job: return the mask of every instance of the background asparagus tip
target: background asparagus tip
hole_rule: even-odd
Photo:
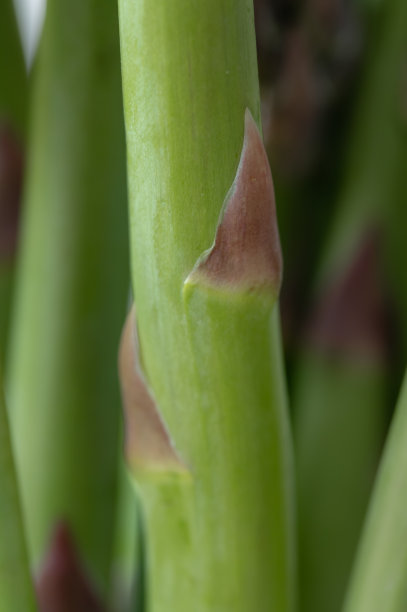
[[[245,112],[245,131],[242,152],[235,179],[225,201],[223,216],[217,230],[214,246],[198,264],[187,280],[201,280],[208,284],[218,286],[226,286],[232,289],[252,289],[270,287],[277,296],[280,289],[282,277],[282,256],[276,214],[273,182],[267,155],[257,126],[249,110]]]
[[[72,535],[68,526],[64,523],[60,523],[55,529],[47,555],[37,583],[37,596],[41,612],[103,612],[104,608],[93,589],[78,558]]]
[[[381,253],[379,233],[371,230],[366,232],[356,252],[343,272],[330,283],[319,299],[310,322],[307,334],[307,344],[334,355],[352,356],[359,359],[382,363],[388,362],[389,332],[390,327],[389,311],[384,284],[381,275]]]

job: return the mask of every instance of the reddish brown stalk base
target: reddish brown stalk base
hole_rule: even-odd
[[[174,448],[162,419],[159,413],[141,372],[138,354],[138,342],[137,338],[135,310],[134,305],[128,315],[123,329],[119,353],[119,372],[125,420],[125,453],[130,469],[135,470],[139,468],[165,469],[175,471],[185,471],[185,467]]]
[[[71,533],[67,525],[61,524],[56,528],[51,545],[37,583],[37,594],[39,609],[43,612],[103,612],[104,608],[93,591],[78,558]]]
[[[371,231],[366,234],[359,248],[343,273],[327,289],[320,298],[311,321],[307,335],[308,345],[313,346],[327,354],[349,357],[369,362],[380,363],[386,362],[388,355],[389,318],[384,289],[380,271],[380,244],[377,233]]]
[[[191,274],[191,281],[195,278],[202,280],[206,284],[227,287],[233,290],[248,289],[271,288],[277,297],[279,292],[282,278],[282,256],[276,214],[273,181],[267,156],[260,133],[249,111],[245,113],[245,134],[241,158],[235,179],[227,199],[223,217],[218,227],[214,245],[205,258]]]

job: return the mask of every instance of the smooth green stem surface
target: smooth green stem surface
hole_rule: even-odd
[[[300,591],[302,610],[309,612],[334,612],[341,609],[363,521],[384,436],[387,393],[387,379],[381,367],[308,349],[302,356],[294,385],[293,406],[298,488]]]
[[[234,178],[242,149],[245,108],[259,121],[259,99],[252,2],[248,0],[160,1],[156,2],[120,0],[122,62],[130,193],[131,261],[143,369],[170,436],[186,468],[186,473],[150,469],[149,464],[137,475],[146,526],[148,609],[152,612],[168,610],[207,612],[292,611],[295,606],[292,479],[283,369],[281,364],[278,308],[274,296],[248,292],[210,291],[204,285],[184,283],[202,253],[213,244],[222,204]]]
[[[16,476],[9,430],[8,418],[4,399],[2,382],[0,379],[0,611],[15,611],[34,612],[36,608],[33,587],[29,570],[28,558],[24,533],[17,481]]]
[[[37,570],[56,522],[64,519],[70,526],[83,563],[101,590],[108,590],[113,542],[118,466],[120,404],[116,370],[116,356],[128,290],[125,153],[121,90],[117,8],[116,3],[93,0],[49,0],[44,30],[36,66],[31,139],[20,263],[9,375],[10,409],[32,564]]]
[[[367,520],[360,544],[344,609],[345,612],[405,612],[407,605],[407,548],[405,544],[407,539],[407,379],[406,377],[386,445],[369,510]]]

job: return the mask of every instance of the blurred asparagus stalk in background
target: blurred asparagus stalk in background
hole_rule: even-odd
[[[131,256],[139,338],[136,346],[134,312],[130,316],[122,341],[121,362],[123,393],[127,410],[127,455],[142,498],[145,520],[149,610],[206,611],[293,611],[296,603],[292,465],[277,305],[281,268],[271,177],[261,140],[252,117],[259,123],[259,102],[252,0],[210,0],[193,4],[184,0],[135,3],[123,0],[119,4],[130,197]]]
[[[28,89],[27,76],[13,6],[12,0],[0,0],[0,7],[0,363],[4,365],[7,346],[13,286],[17,237],[24,164],[23,145],[25,139]]]
[[[404,243],[400,239],[400,226],[405,227],[403,223],[406,214],[405,197],[405,162],[407,151],[405,103],[405,64],[407,17],[407,4],[402,0],[391,0],[379,4],[372,27],[365,73],[361,83],[352,124],[351,137],[347,147],[345,172],[338,201],[337,209],[321,260],[317,286],[322,287],[334,270],[346,265],[369,228],[378,228],[384,241],[386,272],[394,295],[398,300],[401,329],[404,340],[404,356],[407,348],[407,328],[404,315],[407,303],[404,263]]]
[[[407,522],[406,503],[407,481],[407,378],[406,376],[385,449],[358,552],[344,611],[351,612],[402,612],[406,609],[407,599],[406,587],[407,581],[407,551],[405,544],[407,537]]]
[[[128,289],[125,153],[121,92],[117,10],[114,2],[99,3],[95,0],[49,0],[44,30],[34,75],[33,110],[21,253],[8,378],[11,422],[32,566],[37,574],[49,546],[51,558],[58,546],[58,539],[49,542],[56,525],[63,519],[84,571],[105,597],[108,589],[112,559],[117,487],[119,440],[119,400],[115,358]]]
[[[25,612],[34,612],[36,608],[34,596],[34,591],[29,570],[28,558],[24,533],[17,481],[13,457],[8,423],[8,419],[3,392],[3,382],[0,376],[0,606],[2,610],[21,610]]]
[[[344,270],[340,276],[333,276],[331,283],[319,298],[305,337],[305,342],[293,382],[293,409],[298,477],[300,585],[302,609],[309,612],[340,611],[370,492],[384,437],[389,391],[389,350],[384,289],[381,279],[380,250],[375,234],[368,234],[355,254],[349,268]]]
[[[404,164],[406,140],[400,125],[400,110],[396,108],[399,97],[405,50],[407,19],[406,3],[398,0],[382,4],[376,16],[365,73],[361,83],[350,141],[347,147],[346,170],[338,201],[337,208],[322,256],[314,297],[314,323],[317,327],[317,338],[307,338],[308,344],[300,359],[294,387],[294,412],[299,480],[301,587],[305,610],[338,610],[341,604],[368,498],[370,484],[386,427],[390,386],[396,378],[394,365],[398,357],[391,343],[391,325],[388,317],[390,276],[386,254],[392,233],[400,217],[397,213],[403,195],[399,178],[400,166]],[[404,270],[397,264],[393,278],[405,287]],[[342,281],[346,269],[351,274]],[[394,183],[398,185],[399,193],[395,194]],[[400,249],[398,261],[404,261]],[[317,306],[325,301],[325,309]],[[385,273],[389,281],[383,281]]]
[[[12,0],[1,0],[0,5],[0,607],[4,610],[23,610],[28,612],[36,610],[33,586],[31,580],[18,487],[3,390],[3,372],[7,346],[13,285],[20,199],[22,186],[23,158],[22,148],[25,135],[26,122],[27,78]]]

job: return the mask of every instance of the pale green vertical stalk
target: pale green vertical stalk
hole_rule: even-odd
[[[125,155],[121,92],[117,10],[115,3],[95,0],[49,0],[44,30],[35,75],[31,140],[16,308],[13,331],[9,384],[12,425],[32,566],[37,570],[56,522],[62,519],[68,523],[81,559],[100,589],[108,589],[115,517],[119,418],[119,400],[116,379],[116,353],[128,287],[127,255]]]
[[[154,612],[167,610],[207,612],[292,611],[295,606],[291,458],[275,290],[213,284],[205,275],[191,273],[203,252],[212,246],[225,197],[234,180],[242,150],[246,107],[259,122],[259,101],[252,0],[160,1],[156,2],[120,0],[121,43],[130,194],[131,256],[142,365],[152,397],[166,424],[172,442],[165,458],[147,447],[139,451],[134,471],[140,492],[146,529],[148,609]]]
[[[386,377],[380,367],[316,351],[307,351],[296,381],[294,404],[297,431],[299,523],[300,594],[303,610],[311,612],[338,611],[341,607],[364,517],[383,438],[386,398]]]
[[[360,545],[344,610],[350,612],[405,612],[407,604],[407,549],[405,545],[407,534],[406,494],[407,488],[407,379],[405,379],[385,449]]]
[[[36,608],[34,600],[34,592],[29,570],[28,559],[21,513],[19,495],[9,431],[8,419],[3,392],[2,380],[0,380],[0,609],[6,611],[16,611],[33,612]]]

